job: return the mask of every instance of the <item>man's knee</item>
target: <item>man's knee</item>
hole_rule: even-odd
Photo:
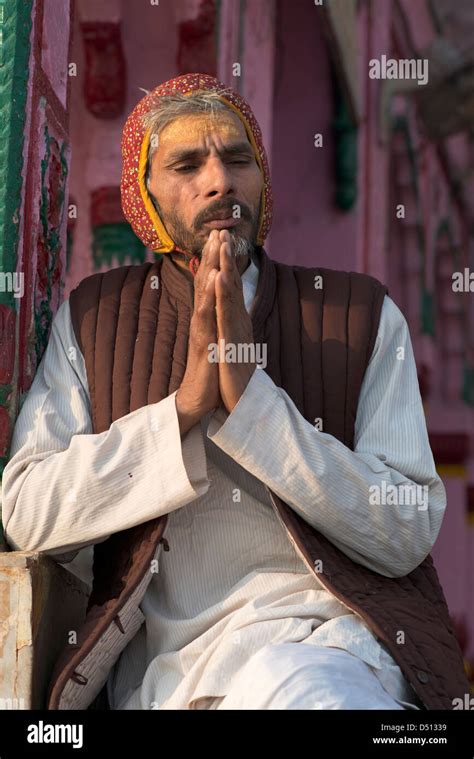
[[[295,677],[295,663],[291,657],[295,652],[296,643],[270,644],[265,645],[250,657],[233,682],[230,691],[217,708],[222,709],[256,709],[285,708],[286,704],[282,700],[282,693],[287,690],[289,683]]]
[[[278,643],[270,644],[265,645],[254,654],[248,662],[252,661],[257,666],[261,666],[265,668],[277,661],[281,661],[282,658],[285,657],[288,651],[294,649],[295,643]]]
[[[294,643],[278,643],[276,644],[266,644],[254,654],[250,658],[245,666],[246,674],[257,680],[265,680],[269,681],[280,680],[284,680],[290,673],[294,674],[301,661],[300,656],[295,662],[295,647],[302,644]]]
[[[361,660],[344,650],[328,647],[320,647],[296,642],[265,645],[250,658],[236,679],[234,692],[228,699],[224,699],[222,708],[227,708],[227,704],[244,704],[228,708],[350,709],[401,708],[382,686],[371,668]]]

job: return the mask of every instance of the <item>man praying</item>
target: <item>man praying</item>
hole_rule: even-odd
[[[447,709],[453,697],[468,688],[441,587],[429,556],[441,526],[447,500],[430,449],[409,333],[405,319],[380,282],[369,276],[318,268],[318,229],[314,229],[313,267],[292,266],[270,260],[263,246],[272,221],[272,196],[268,163],[259,127],[248,103],[228,86],[204,74],[187,74],[164,83],[144,97],[129,116],[123,132],[122,204],[126,217],[144,244],[163,255],[159,260],[98,273],[84,279],[56,312],[48,345],[15,426],[10,459],[3,477],[3,514],[6,538],[15,550],[39,550],[66,564],[84,547],[94,545],[94,581],[87,615],[74,646],[66,640],[47,693],[49,709],[87,709],[102,697],[109,709]],[[425,488],[424,508],[393,496],[406,486]],[[391,488],[390,504],[383,496]]]

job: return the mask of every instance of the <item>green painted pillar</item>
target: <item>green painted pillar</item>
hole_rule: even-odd
[[[17,276],[19,233],[23,183],[22,171],[23,165],[24,131],[25,126],[33,0],[0,0],[0,224],[0,476],[7,460],[12,427],[14,422],[19,350],[17,342],[20,297],[15,297],[14,286],[21,282]],[[0,550],[7,550],[1,530],[0,541]]]

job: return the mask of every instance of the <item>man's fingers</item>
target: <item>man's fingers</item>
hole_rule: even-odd
[[[221,236],[220,259],[219,258],[221,275],[219,279],[223,287],[227,288],[225,299],[223,299],[221,305],[229,310],[234,304],[240,307],[244,305],[243,288],[241,277],[239,273],[238,268],[233,249],[232,241],[229,234],[224,243]]]
[[[199,302],[195,307],[192,322],[193,347],[199,354],[203,351],[207,352],[209,343],[216,341],[217,337],[216,305],[215,284],[215,280],[218,269],[214,269],[209,272],[207,280],[200,297]]]
[[[209,298],[211,303],[215,304],[215,279],[218,272],[217,268],[213,268],[209,273],[207,281],[205,291],[206,289],[206,299]]]
[[[232,310],[231,305],[231,293],[229,288],[228,277],[228,273],[226,278],[225,272],[221,269],[216,276],[215,287],[217,325],[218,331],[222,332],[231,327],[229,316]]]
[[[223,274],[223,280],[228,284],[232,282],[232,254],[230,242],[226,242],[221,244],[220,251],[220,269]]]
[[[218,270],[213,268],[209,273],[201,299],[198,310],[198,315],[207,325],[211,324],[215,324],[215,319],[216,315],[215,310],[216,304],[215,281]]]
[[[200,264],[195,280],[195,288],[201,296],[206,287],[207,280],[209,272],[212,268],[218,268],[219,264],[219,246],[220,246],[218,230],[212,230],[210,235],[203,248]]]
[[[240,293],[243,302],[243,290],[241,277],[239,273],[236,259],[234,253],[234,246],[230,235],[228,231],[224,230],[226,233],[225,237],[221,232],[220,267],[220,268],[225,274],[224,278],[231,290],[234,289]],[[238,302],[240,299],[238,296],[237,298]]]

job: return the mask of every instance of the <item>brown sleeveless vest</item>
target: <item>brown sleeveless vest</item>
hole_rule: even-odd
[[[257,249],[259,278],[251,315],[255,342],[267,343],[267,373],[292,399],[300,412],[312,425],[320,417],[325,431],[353,449],[354,426],[361,384],[374,347],[386,288],[373,278],[361,274],[281,264],[270,260],[262,247]],[[87,277],[70,295],[71,316],[76,338],[85,360],[95,434],[108,429],[113,421],[147,404],[158,402],[179,388],[185,370],[190,319],[193,307],[193,285],[167,256],[158,262],[125,266]],[[275,513],[316,581],[362,618],[386,646],[427,709],[452,709],[452,700],[470,692],[461,653],[455,637],[444,597],[431,556],[406,577],[391,579],[373,572],[353,562],[267,487]],[[75,645],[66,645],[52,675],[48,696],[48,709],[88,708],[105,684],[111,668],[141,622],[128,629],[129,610],[139,604],[151,576],[149,569],[159,543],[167,550],[164,534],[167,515],[116,534],[94,546],[94,581],[87,614]],[[397,632],[405,632],[405,644],[397,644]],[[315,571],[315,561],[322,560],[323,572]],[[322,277],[323,288],[315,286],[317,275]]]

